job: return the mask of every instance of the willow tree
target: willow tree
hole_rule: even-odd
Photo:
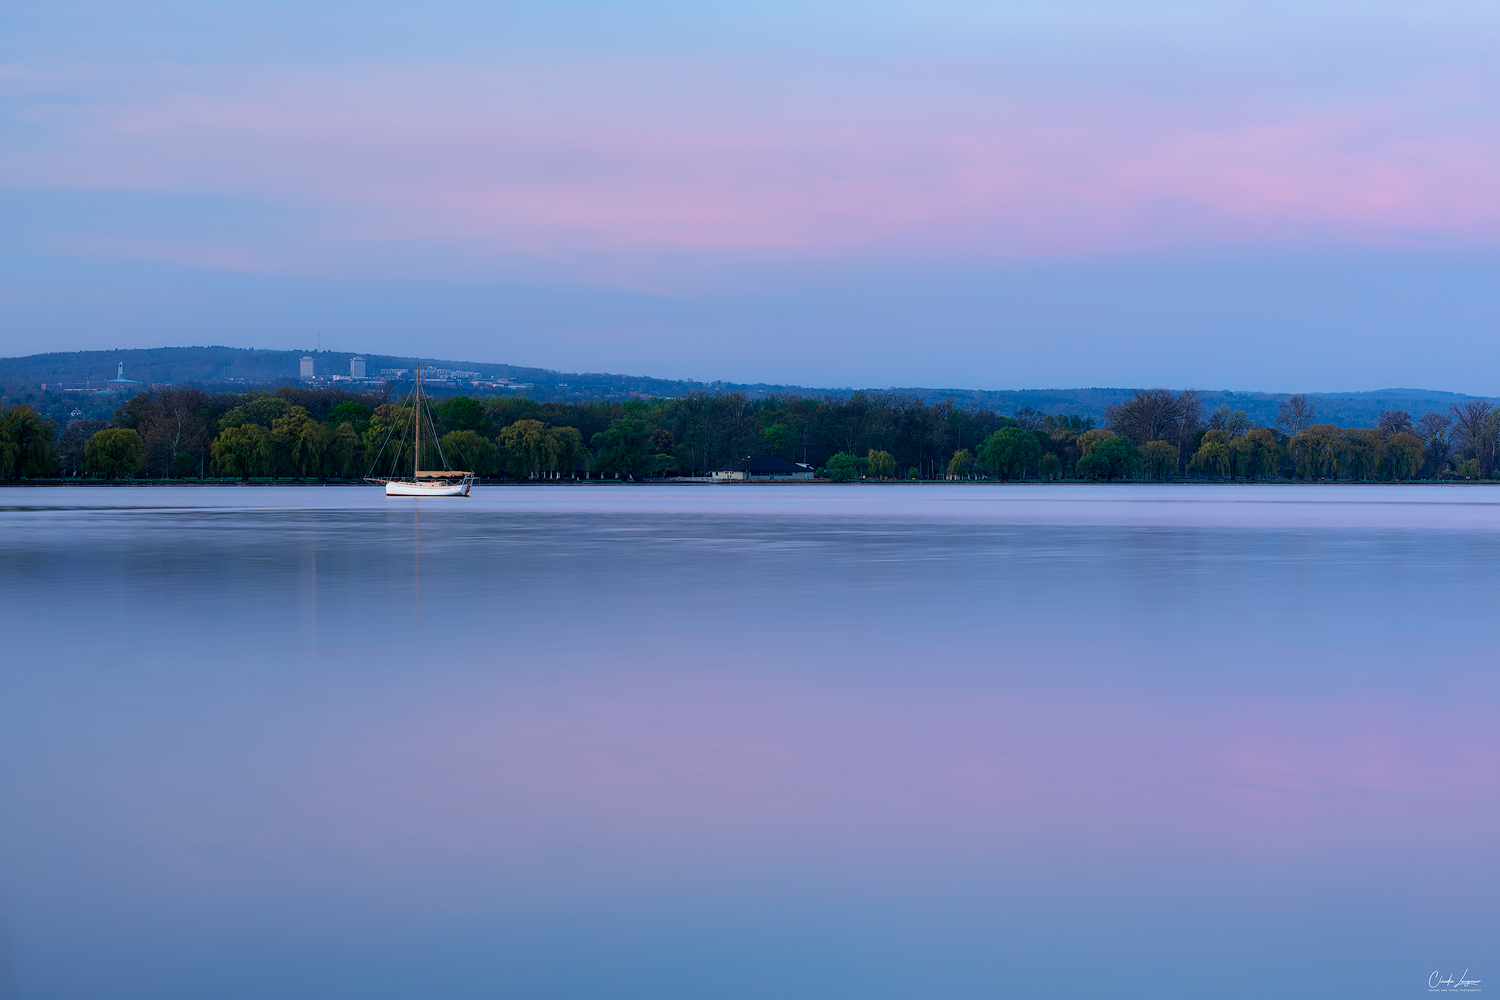
[[[587,454],[583,444],[581,433],[576,427],[566,426],[550,428],[547,432],[546,441],[547,469],[560,477],[563,471],[576,474],[576,463]]]
[[[53,422],[43,417],[28,404],[17,404],[0,414],[0,466],[9,478],[50,476],[55,474],[56,463],[53,441],[56,428]]]
[[[1237,464],[1241,474],[1251,479],[1275,476],[1280,468],[1283,451],[1275,432],[1267,428],[1255,428],[1233,442],[1232,446],[1238,455]]]
[[[1385,442],[1385,452],[1386,468],[1390,477],[1397,480],[1413,478],[1419,474],[1422,464],[1425,450],[1422,440],[1413,434],[1403,431],[1391,435]]]
[[[1143,460],[1147,474],[1157,480],[1164,480],[1169,476],[1176,473],[1179,467],[1179,450],[1166,440],[1149,441],[1141,450]]]
[[[894,474],[896,463],[894,457],[888,452],[883,450],[869,449],[867,454],[868,468],[871,475],[884,479]]]
[[[1302,478],[1337,478],[1341,473],[1345,457],[1344,436],[1340,428],[1332,424],[1310,425],[1291,437],[1289,446],[1298,476]]]
[[[273,459],[273,443],[270,432],[264,427],[255,423],[248,423],[225,429],[212,441],[211,450],[214,463],[218,471],[240,476],[243,481],[265,471]]]
[[[293,406],[273,422],[272,435],[274,446],[286,456],[298,478],[322,475],[330,437],[328,430],[323,424],[312,419],[308,411],[300,406]]]
[[[84,465],[86,470],[110,478],[132,475],[141,465],[143,458],[143,443],[136,430],[129,428],[109,428],[96,432],[85,447]]]
[[[498,440],[506,449],[514,463],[531,478],[539,478],[546,457],[548,444],[546,425],[538,420],[528,418],[516,421],[501,430]]]
[[[1018,427],[1005,427],[991,434],[979,450],[979,459],[982,465],[993,478],[1006,479],[1020,479],[1039,463],[1043,450],[1036,434]]]
[[[1190,461],[1188,467],[1190,472],[1206,475],[1232,476],[1234,452],[1231,446],[1231,436],[1226,430],[1210,429],[1204,433],[1199,446]]]

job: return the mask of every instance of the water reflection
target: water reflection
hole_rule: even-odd
[[[1500,508],[1487,491],[1432,488],[545,488],[484,490],[465,502],[394,502],[366,489],[4,491],[3,579],[15,635],[0,685],[0,925],[11,927],[20,996],[997,996],[1320,996],[1416,989],[1435,963],[1477,966],[1495,910],[1497,794],[1490,569],[1500,551]]]

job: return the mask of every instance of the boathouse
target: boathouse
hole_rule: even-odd
[[[811,466],[770,456],[752,456],[713,471],[711,476],[717,480],[793,480],[798,479],[809,480],[813,478],[813,470]]]

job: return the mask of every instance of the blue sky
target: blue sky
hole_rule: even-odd
[[[1492,182],[1500,165],[1500,11],[1481,3],[1063,3],[601,4],[55,3],[0,14],[0,353],[204,343],[301,349],[310,346],[684,377],[831,385],[944,385],[988,388],[1157,384],[1241,389],[1358,390],[1404,384],[1499,395],[1500,189]]]

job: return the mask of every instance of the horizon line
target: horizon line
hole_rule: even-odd
[[[1282,390],[1211,388],[1201,386],[1131,385],[1062,385],[1016,388],[992,388],[917,385],[857,386],[805,385],[791,382],[737,381],[720,378],[708,380],[600,371],[571,371],[495,361],[482,362],[318,348],[308,349],[233,346],[224,344],[170,345],[50,351],[0,357],[0,364],[58,355],[109,354],[171,350],[219,350],[269,354],[335,355],[349,357],[382,358],[423,363],[434,361],[447,363],[489,365],[540,372],[561,377],[599,376],[711,387],[718,385],[740,388],[778,389],[844,393],[869,392],[1047,393],[1052,392],[1132,392],[1160,388],[1181,392],[1190,391],[1269,397],[1301,395],[1322,397],[1391,394],[1438,394],[1480,399],[1500,399],[1500,396],[1485,396],[1444,389],[1388,386],[1373,389],[1315,390],[1286,391]]]

